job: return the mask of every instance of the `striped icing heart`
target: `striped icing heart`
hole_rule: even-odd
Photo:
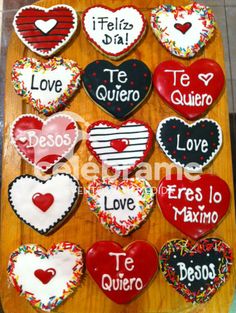
[[[16,14],[14,18],[13,25],[16,33],[22,42],[31,50],[41,56],[45,57],[49,57],[53,55],[65,45],[71,38],[77,29],[78,23],[78,19],[76,11],[72,7],[62,4],[64,5],[57,5],[47,8],[31,5],[22,7]]]
[[[126,173],[128,174],[134,170],[140,162],[144,161],[150,151],[152,144],[152,139],[153,137],[151,128],[146,124],[140,121],[134,120],[128,120],[120,125],[116,125],[110,122],[101,120],[91,124],[87,131],[88,135],[87,141],[87,145],[90,151],[100,163],[111,169],[111,171],[120,173],[120,175]],[[126,147],[122,146],[122,149],[118,149],[117,140],[125,142]],[[118,148],[121,148],[120,144]],[[114,147],[114,142],[116,143]]]

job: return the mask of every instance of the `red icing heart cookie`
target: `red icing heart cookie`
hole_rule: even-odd
[[[143,241],[135,241],[130,244],[124,249],[117,243],[110,241],[101,241],[96,243],[87,251],[86,258],[86,267],[90,274],[97,284],[109,299],[119,304],[125,304],[131,301],[146,288],[154,276],[158,269],[158,257],[157,252],[154,247],[147,242]]]
[[[231,269],[233,257],[231,248],[225,243],[219,239],[215,238],[207,238],[197,242],[193,245],[187,240],[173,240],[166,243],[161,249],[159,257],[160,269],[165,278],[173,288],[184,297],[187,302],[198,303],[208,302],[217,291],[226,281]]]
[[[153,83],[162,99],[166,102],[177,112],[189,120],[194,120],[198,118],[209,110],[222,92],[225,82],[224,72],[223,71],[219,64],[212,60],[208,59],[200,59],[192,64],[188,67],[176,61],[166,61],[157,66],[153,78]]]
[[[72,97],[80,85],[81,71],[78,64],[72,60],[64,59],[60,57],[51,59],[45,63],[42,63],[36,59],[32,58],[24,58],[17,61],[14,65],[12,71],[12,79],[13,85],[17,94],[23,97],[26,102],[30,104],[41,113],[46,115],[50,115],[65,108],[69,99]]]
[[[139,42],[145,34],[147,22],[142,12],[133,6],[124,6],[116,9],[112,9],[102,5],[98,5],[89,8],[85,11],[82,17],[82,23],[83,29],[88,39],[96,49],[111,59],[119,59],[130,52]]]
[[[21,41],[31,50],[41,56],[45,57],[49,57],[53,55],[64,46],[65,46],[74,34],[78,25],[78,19],[76,11],[71,7],[62,3],[61,5],[56,5],[49,8],[45,8],[33,5],[24,6],[17,12],[14,18],[13,25],[16,33]]]
[[[120,173],[120,175],[129,174],[136,168],[138,164],[144,161],[150,151],[153,140],[153,134],[151,128],[146,124],[137,120],[131,119],[119,125],[116,125],[108,121],[102,120],[91,124],[87,130],[88,135],[87,144],[88,148],[98,161],[109,168],[114,172]],[[123,142],[121,150],[121,144],[117,144],[117,140],[120,140],[119,143]],[[113,145],[115,140],[115,146]]]
[[[144,179],[127,179],[122,181],[105,178],[99,178],[92,182],[91,182],[86,190],[86,193],[88,204],[91,210],[97,217],[101,224],[112,232],[122,236],[127,235],[131,232],[140,227],[140,224],[144,222],[152,209],[154,196],[152,188],[148,182]]]
[[[11,141],[20,155],[29,163],[42,171],[46,171],[53,167],[57,163],[68,155],[74,148],[78,141],[79,136],[77,124],[69,115],[61,114],[55,115],[44,121],[36,115],[30,114],[25,114],[20,116],[13,122],[10,133],[11,137]]]
[[[62,242],[54,245],[47,251],[40,246],[31,244],[21,246],[10,255],[7,271],[8,271],[9,279],[12,284],[20,295],[30,302],[33,307],[49,312],[53,310],[71,295],[81,283],[82,277],[84,270],[84,265],[82,249],[77,245],[67,242]]]
[[[154,33],[162,45],[173,55],[184,58],[189,58],[193,57],[207,44],[214,34],[216,26],[215,16],[210,8],[197,2],[194,2],[186,6],[176,6],[169,4],[164,4],[152,10],[151,15],[151,26]]]
[[[164,217],[173,225],[183,233],[188,236],[196,240],[205,235],[217,226],[228,211],[230,200],[230,191],[226,182],[217,176],[208,174],[202,174],[198,180],[189,180],[184,175],[180,181],[177,175],[171,175],[171,177],[165,177],[160,183],[158,188],[157,199]]]

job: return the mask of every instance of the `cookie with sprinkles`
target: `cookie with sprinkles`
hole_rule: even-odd
[[[124,62],[117,66],[107,61],[101,60],[97,60],[89,64],[85,69],[82,78],[84,87],[87,93],[95,103],[99,105],[104,111],[118,119],[122,119],[126,117],[138,107],[146,98],[151,90],[152,82],[152,76],[150,71],[146,64],[138,60],[132,59]]]
[[[118,125],[116,125],[108,121],[102,120],[96,122],[90,125],[87,130],[87,147],[97,160],[100,163],[105,167],[110,169],[114,173],[127,178],[126,176],[136,169],[139,164],[144,161],[150,152],[153,142],[153,133],[149,125],[141,121],[131,119]]]
[[[138,44],[145,34],[147,26],[147,22],[142,12],[134,6],[129,5],[114,9],[112,9],[102,5],[97,5],[87,9],[83,14],[82,19],[82,26],[88,40],[97,50],[111,59],[118,60],[126,55]]]
[[[154,194],[152,188],[148,182],[144,179],[131,178],[122,181],[105,178],[98,178],[89,184],[86,190],[87,201],[91,211],[96,215],[98,220],[102,225],[113,233],[124,236],[137,229],[147,218],[152,209],[154,198]]]
[[[204,5],[195,2],[186,6],[182,6],[176,7],[172,5],[161,5],[151,11],[151,26],[154,33],[162,45],[174,55],[183,58],[189,58],[193,57],[204,47],[208,44],[209,40],[213,37],[216,27],[216,23],[214,14],[210,8]]]
[[[68,103],[68,100],[73,96],[80,86],[81,74],[81,70],[78,64],[71,60],[59,57],[53,58],[48,61],[43,63],[33,58],[24,58],[19,60],[13,65],[12,74],[12,82],[15,90],[18,95],[22,96],[24,100],[40,112],[46,115],[50,115],[65,108]]]
[[[15,178],[8,187],[8,198],[12,208],[17,216],[25,223],[41,234],[43,235],[47,235],[59,227],[72,212],[76,207],[79,196],[79,183],[73,176],[63,173],[59,173],[52,176],[47,180],[39,180],[36,176],[28,175],[22,175]]]
[[[147,242],[142,240],[138,240],[131,243],[123,249],[121,245],[113,241],[101,241],[97,242],[90,247],[86,254],[86,268],[93,279],[106,296],[117,304],[126,304],[130,302],[146,289],[154,277],[158,270],[158,254],[154,246]]]
[[[161,248],[159,256],[160,270],[167,281],[176,291],[184,297],[187,302],[198,303],[198,304],[208,302],[218,290],[226,281],[231,269],[233,258],[231,248],[221,240],[216,238],[207,238],[196,242],[193,246],[189,240],[173,240],[169,241]]]
[[[157,128],[156,137],[158,143],[169,159],[177,165],[184,168],[186,171],[193,172],[198,172],[208,165],[214,158],[219,151],[222,145],[222,131],[220,125],[215,121],[211,119],[201,119],[191,124],[186,123],[184,120],[176,117],[170,117],[161,121]]]
[[[43,57],[49,57],[55,54],[65,46],[70,40],[76,31],[78,24],[78,17],[76,11],[70,6],[64,4],[60,4],[48,8],[32,5],[25,6],[18,10],[13,21],[13,26],[18,37],[30,50]]]
[[[9,280],[19,294],[25,298],[35,308],[47,312],[54,310],[57,307],[71,295],[81,283],[82,278],[84,271],[84,265],[82,249],[77,245],[67,242],[62,242],[54,245],[47,251],[39,245],[29,244],[22,245],[11,254],[9,259],[7,271],[8,272]]]

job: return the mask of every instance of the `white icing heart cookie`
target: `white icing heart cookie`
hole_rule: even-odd
[[[52,246],[48,251],[37,245],[31,244],[22,245],[10,255],[7,271],[8,271],[9,279],[12,284],[21,296],[25,297],[31,304],[34,308],[49,312],[54,309],[70,296],[81,283],[81,279],[83,274],[83,269],[84,265],[82,249],[77,245],[67,242],[62,242]]]
[[[36,59],[32,58],[24,58],[17,61],[14,65],[12,71],[12,80],[16,93],[21,96],[30,104],[41,113],[48,115],[52,114],[65,108],[69,99],[73,96],[76,91],[80,86],[81,75],[81,71],[77,63],[71,60],[65,59],[60,57],[51,59],[47,63],[42,63]]]
[[[195,2],[184,7],[182,6],[176,7],[172,5],[162,5],[152,10],[151,17],[151,26],[155,35],[165,48],[169,50],[173,55],[184,58],[190,58],[200,51],[199,50],[205,46],[213,35],[216,27],[215,17],[211,9]]]
[[[14,181],[9,185],[8,192],[8,198],[12,208],[16,214],[20,219],[39,233],[44,235],[48,234],[57,228],[72,212],[76,205],[78,198],[79,185],[77,180],[69,174],[60,173],[53,176],[49,179],[45,181],[39,180],[36,176],[24,175],[16,177]]]
[[[82,22],[83,29],[88,39],[96,49],[97,49],[103,54],[112,59],[119,59],[130,52],[139,42],[145,34],[147,22],[143,14],[135,6],[124,6],[116,9],[112,9],[101,5],[97,5],[89,8],[83,13]]]
[[[101,224],[112,232],[122,236],[126,235],[140,227],[140,224],[144,222],[148,216],[153,206],[153,198],[154,196],[152,188],[146,180],[133,178],[121,181],[115,180],[110,180],[107,178],[99,178],[89,184],[86,193],[88,204],[91,210],[97,217]]]

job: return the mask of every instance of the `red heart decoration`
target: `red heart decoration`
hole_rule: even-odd
[[[119,139],[115,140],[112,140],[111,143],[111,147],[118,151],[119,152],[121,152],[125,150],[125,149],[129,144],[129,140],[127,139]]]
[[[46,212],[50,207],[53,203],[54,202],[54,198],[52,194],[48,193],[43,195],[44,194],[38,193],[37,193],[33,195],[32,200],[35,205],[41,210],[44,212]]]
[[[136,241],[130,244],[124,249],[117,243],[110,241],[101,241],[94,244],[88,251],[86,255],[86,265],[90,274],[95,281],[108,298],[119,304],[124,304],[129,302],[141,292],[149,283],[157,271],[158,269],[158,256],[154,247],[145,241]]]
[[[35,276],[44,284],[48,284],[51,280],[56,274],[56,270],[52,268],[50,268],[46,270],[45,271],[41,269],[36,270],[34,273]]]
[[[230,191],[227,183],[216,175],[204,174],[197,180],[190,180],[183,176],[182,179],[178,179],[178,175],[174,174],[169,177],[165,177],[160,183],[158,188],[157,199],[164,217],[173,225],[183,233],[188,236],[196,240],[200,238],[216,227],[228,211],[230,200]]]
[[[183,24],[177,23],[174,25],[175,28],[180,31],[184,34],[192,27],[192,24],[189,22],[187,22]]]
[[[53,167],[57,163],[68,155],[74,148],[78,140],[78,128],[76,123],[69,115],[59,114],[51,117],[46,120],[43,120],[37,116],[32,114],[26,114],[18,117],[13,123],[11,130],[11,140],[18,152],[25,160],[39,169],[39,170],[46,171]]]
[[[183,64],[176,61],[167,61],[160,64],[155,70],[153,78],[153,83],[161,98],[166,102],[177,112],[189,120],[194,120],[198,118],[208,111],[222,92],[225,82],[225,78],[224,73],[219,64],[212,60],[208,59],[200,59],[192,64],[188,67]]]
[[[116,125],[108,121],[102,120],[96,122],[90,125],[87,130],[88,135],[87,144],[88,148],[98,161],[107,167],[113,172],[120,174],[120,175],[133,172],[132,171],[136,168],[138,164],[144,161],[151,149],[153,140],[153,134],[151,128],[146,123],[134,119],[130,119],[120,125]]]
[[[78,20],[76,12],[72,7],[65,5],[56,5],[50,8],[46,8],[28,5],[21,8],[15,15],[13,25],[18,36],[25,45],[30,49],[41,56],[48,57],[54,54],[68,42],[73,35],[77,28]]]

